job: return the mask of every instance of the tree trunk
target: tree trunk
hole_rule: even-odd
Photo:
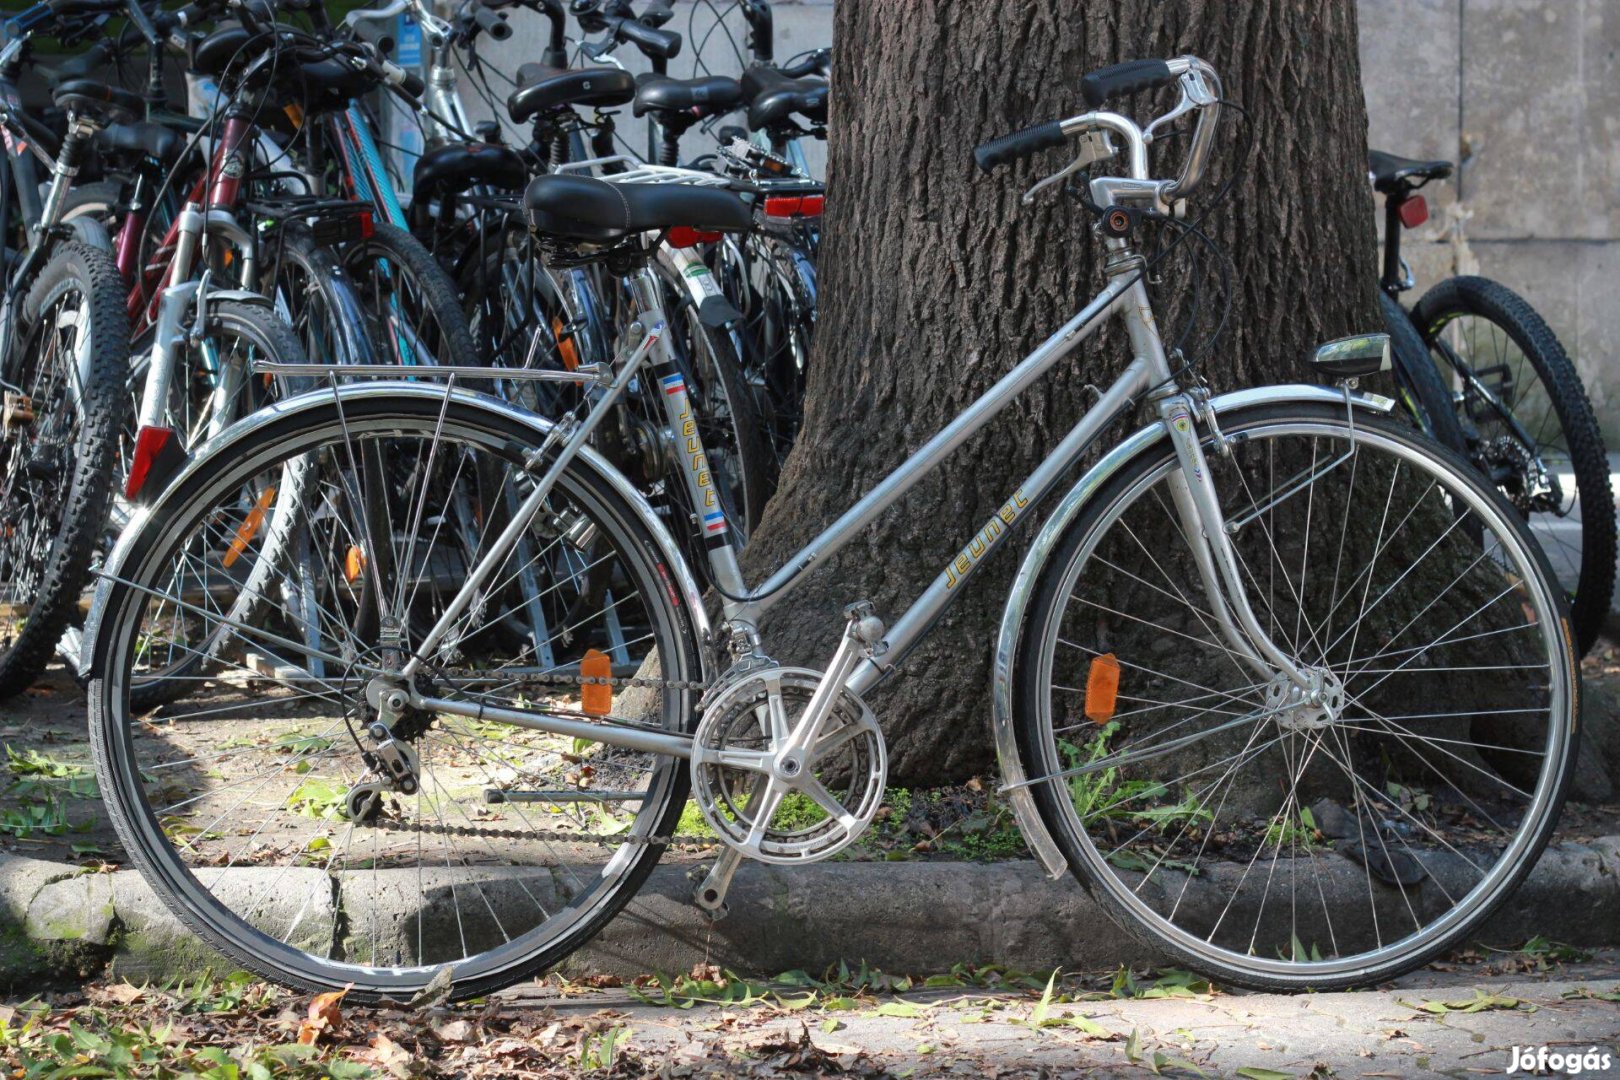
[[[1092,217],[1071,199],[1053,194],[1024,207],[1019,195],[1038,178],[1068,163],[1060,149],[989,177],[971,167],[975,144],[1035,122],[1086,111],[1078,89],[1084,72],[1122,60],[1197,53],[1220,71],[1227,97],[1252,116],[1252,150],[1241,161],[1250,131],[1234,110],[1226,110],[1211,175],[1189,209],[1195,217],[1241,164],[1243,177],[1206,229],[1233,260],[1231,314],[1223,336],[1200,366],[1214,389],[1309,378],[1303,359],[1320,340],[1377,327],[1373,207],[1365,172],[1366,126],[1358,59],[1355,5],[1345,0],[986,0],[956,4],[840,0],[836,10],[836,72],[828,167],[829,198],[820,269],[822,307],[810,374],[804,429],[746,559],[751,579],[776,566],[959,412],[1101,288],[1100,245],[1091,235]],[[1085,409],[1089,383],[1104,387],[1127,360],[1122,334],[1110,329],[1057,369],[806,583],[765,624],[767,650],[783,661],[823,668],[832,651],[845,603],[867,597],[890,622],[922,591]],[[1005,592],[1020,555],[998,555],[873,701],[890,742],[892,780],[910,785],[955,780],[993,768],[987,721],[990,658]],[[1153,298],[1169,345],[1192,305],[1188,250],[1166,262]],[[1200,329],[1187,340],[1190,357],[1218,320],[1213,268],[1206,257]],[[1144,123],[1173,103],[1172,90],[1114,105]],[[1162,153],[1161,176],[1180,164],[1179,143]]]

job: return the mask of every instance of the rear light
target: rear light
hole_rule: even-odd
[[[764,210],[767,217],[792,217],[796,216],[809,217],[820,216],[823,212],[825,196],[820,194],[797,196],[772,196],[765,199]]]
[[[669,229],[667,236],[667,242],[674,248],[689,248],[700,244],[717,242],[721,239],[722,233],[718,231],[708,231],[685,226],[676,226]]]
[[[169,479],[186,463],[187,457],[175,432],[168,427],[144,426],[138,430],[130,471],[125,486],[125,498],[133,502],[144,502],[143,493],[159,492],[165,487]]]
[[[1402,223],[1406,228],[1411,229],[1418,227],[1427,221],[1430,216],[1425,197],[1417,194],[1413,194],[1403,201],[1397,208],[1398,215]]]

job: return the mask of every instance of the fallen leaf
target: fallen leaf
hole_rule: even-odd
[[[434,1033],[441,1041],[449,1043],[457,1043],[469,1041],[473,1034],[472,1025],[465,1020],[458,1019],[435,1028]]]
[[[340,1003],[351,987],[346,986],[343,990],[323,993],[316,996],[309,1005],[306,1018],[300,1025],[297,1041],[299,1045],[315,1045],[323,1033],[335,1032],[342,1028],[343,1020]]]
[[[91,987],[89,993],[93,1000],[126,1005],[139,1001],[146,993],[145,988],[121,982],[107,985]]]
[[[360,1056],[402,1080],[407,1080],[413,1073],[413,1055],[385,1034],[379,1032],[372,1041],[370,1051]]]

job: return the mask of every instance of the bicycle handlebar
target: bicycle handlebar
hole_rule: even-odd
[[[503,41],[511,37],[513,32],[512,27],[500,13],[480,2],[473,10],[472,17],[476,26],[494,40]]]
[[[1104,68],[1086,75],[1082,81],[1082,94],[1094,108],[1112,99],[1178,82],[1182,94],[1176,106],[1145,129],[1118,113],[1096,111],[1036,125],[985,142],[974,150],[975,161],[985,172],[1063,143],[1068,139],[1098,129],[1119,134],[1126,142],[1131,180],[1157,184],[1157,195],[1163,202],[1186,197],[1201,183],[1212,147],[1219,111],[1221,89],[1218,75],[1208,63],[1191,55],[1168,60],[1135,61]],[[1148,172],[1147,147],[1156,128],[1191,111],[1199,114],[1181,174],[1175,180],[1152,182]]]

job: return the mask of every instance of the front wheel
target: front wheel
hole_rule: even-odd
[[[1101,487],[1064,533],[1038,578],[1015,656],[1017,739],[1039,812],[1077,878],[1113,917],[1145,943],[1214,978],[1257,989],[1336,988],[1390,979],[1466,939],[1527,874],[1553,831],[1576,750],[1577,684],[1562,593],[1512,507],[1459,457],[1440,449],[1403,424],[1358,414],[1352,429],[1342,407],[1260,407],[1221,422],[1232,454],[1205,451],[1247,594],[1261,628],[1313,681],[1298,694],[1221,626],[1222,607],[1204,586],[1177,503],[1182,474],[1166,442],[1135,456]]]
[[[89,697],[91,735],[103,796],[125,849],[172,912],[232,961],[290,986],[404,1000],[452,968],[456,997],[487,993],[560,961],[594,934],[637,892],[684,808],[689,776],[683,759],[510,724],[512,710],[686,732],[702,670],[696,627],[656,527],[608,473],[580,459],[564,472],[517,547],[478,586],[468,576],[497,539],[486,523],[534,490],[524,457],[540,436],[517,415],[394,387],[262,413],[171,489],[124,541],[116,578],[101,597]],[[276,567],[319,601],[307,625],[280,620],[229,625],[244,653],[210,656],[211,687],[149,719],[131,702],[146,653],[169,646],[172,568],[179,557],[251,574],[284,515],[294,516],[299,557]],[[462,702],[471,714],[408,708],[395,718],[385,751],[367,686],[414,651],[464,587],[476,591],[412,685],[427,696]],[[606,671],[644,682],[587,707],[581,677]],[[298,501],[244,499],[241,494],[273,488],[300,461],[310,469]],[[205,623],[227,620],[225,603],[192,611]],[[406,772],[382,771],[383,753]],[[527,574],[532,590],[505,586]]]
[[[0,427],[0,698],[21,693],[44,671],[73,615],[103,527],[112,491],[117,441],[124,409],[123,381],[130,332],[117,268],[105,253],[75,241],[66,243],[48,260],[20,305],[4,364],[4,415]]]

